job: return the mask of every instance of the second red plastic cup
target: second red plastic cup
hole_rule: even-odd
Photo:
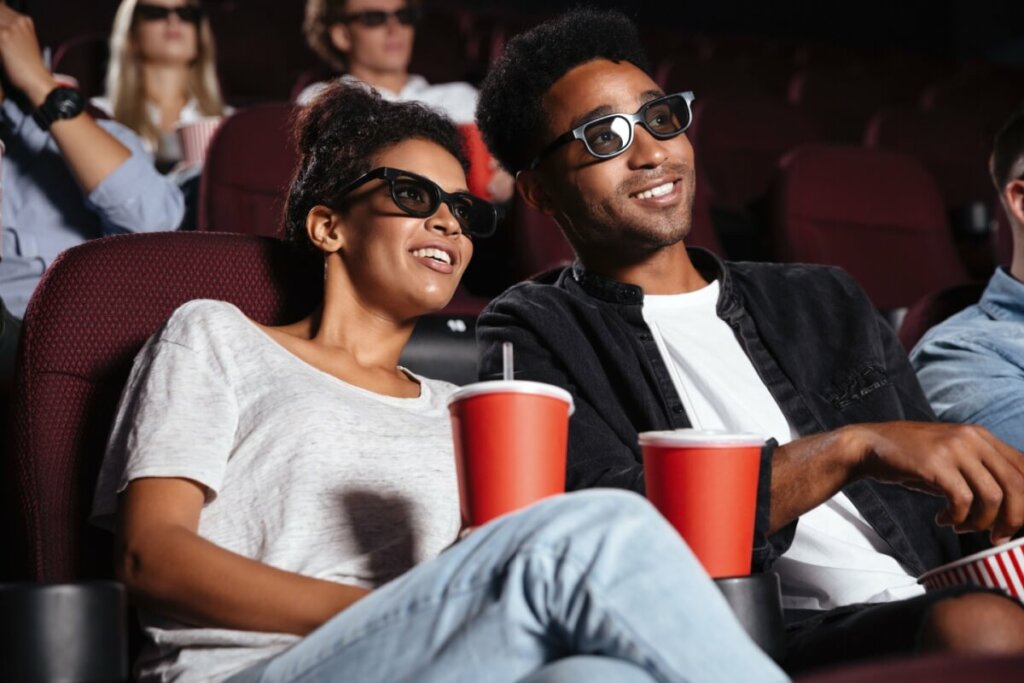
[[[571,395],[563,389],[543,383],[514,380],[483,382],[466,386],[454,393],[448,403],[451,416],[463,519],[471,526],[481,525],[496,517],[525,507],[543,498],[564,492],[569,416],[574,408]]]
[[[682,430],[641,433],[639,439],[643,452],[646,496],[683,537],[709,574],[715,578],[750,575],[761,447],[766,439],[757,435],[683,429]]]

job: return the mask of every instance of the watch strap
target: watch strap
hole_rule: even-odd
[[[75,90],[67,87],[59,86],[49,93],[43,103],[32,112],[32,118],[42,130],[47,131],[55,121],[72,118],[80,114],[84,109],[84,102],[81,95]]]

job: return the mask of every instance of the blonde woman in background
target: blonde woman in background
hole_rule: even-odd
[[[154,155],[159,169],[168,170],[181,160],[182,154],[175,130],[177,125],[196,121],[204,117],[224,115],[231,112],[224,104],[215,70],[215,52],[212,31],[200,5],[194,0],[122,0],[116,14],[110,41],[110,61],[106,82],[106,97],[92,99],[93,104],[137,132]]]

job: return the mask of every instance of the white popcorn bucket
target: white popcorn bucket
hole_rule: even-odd
[[[182,150],[182,161],[184,165],[189,166],[200,164],[204,162],[211,141],[215,132],[222,122],[224,117],[205,117],[189,123],[179,124],[176,129]]]
[[[1024,537],[939,567],[923,574],[918,580],[928,591],[959,585],[974,585],[991,588],[1001,589],[1013,597],[1024,603]]]

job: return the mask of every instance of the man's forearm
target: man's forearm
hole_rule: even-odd
[[[859,455],[859,445],[851,429],[844,428],[839,430],[803,438],[777,448],[772,459],[771,502],[769,534],[775,533],[805,513],[833,497],[849,482]]]

